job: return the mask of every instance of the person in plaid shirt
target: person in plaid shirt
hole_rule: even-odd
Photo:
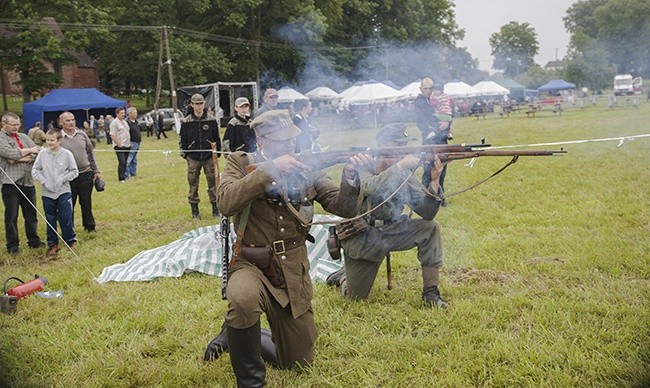
[[[9,254],[19,254],[19,239],[17,222],[19,207],[25,219],[25,230],[29,247],[38,248],[44,245],[37,233],[36,195],[33,178],[31,173],[34,161],[41,149],[24,133],[18,133],[21,124],[19,116],[11,112],[5,112],[1,119],[2,127],[0,133],[0,181],[2,185],[2,198],[5,208],[4,215],[6,242],[6,247]]]

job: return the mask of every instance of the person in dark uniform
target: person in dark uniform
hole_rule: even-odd
[[[319,202],[326,211],[348,218],[355,214],[359,188],[358,170],[367,167],[370,162],[369,155],[359,154],[351,158],[344,168],[340,187],[321,171],[314,171],[293,156],[296,138],[300,133],[286,110],[274,110],[258,116],[251,124],[256,134],[259,150],[254,155],[239,151],[229,155],[218,190],[218,204],[223,216],[234,216],[234,225],[238,235],[231,262],[227,290],[228,309],[225,317],[231,364],[240,387],[256,387],[264,385],[266,372],[261,356],[260,315],[265,312],[276,348],[277,363],[280,368],[291,368],[297,365],[307,366],[312,363],[317,335],[311,303],[313,293],[306,244],[314,201]]]
[[[200,219],[199,207],[198,205],[200,200],[198,192],[200,173],[203,168],[208,186],[208,194],[212,207],[212,216],[219,217],[219,211],[217,206],[215,168],[212,156],[212,143],[216,143],[216,150],[221,152],[221,142],[218,132],[218,123],[216,118],[204,109],[205,98],[200,94],[194,94],[191,98],[192,112],[184,118],[180,131],[180,142],[181,156],[187,160],[187,175],[189,187],[188,200],[191,207],[191,214],[194,219]]]

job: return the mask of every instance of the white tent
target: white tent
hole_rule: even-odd
[[[403,87],[400,91],[402,95],[401,99],[412,99],[416,98],[420,93],[421,95],[420,87],[421,81],[415,81]]]
[[[396,100],[403,95],[397,90],[389,86],[379,82],[375,82],[371,83],[363,84],[349,94],[343,97],[343,101],[345,105],[363,105],[383,103],[396,101]]]
[[[285,86],[278,90],[278,97],[279,95],[278,102],[281,103],[289,103],[293,102],[297,100],[308,100],[308,97],[289,87]]]
[[[317,87],[304,94],[311,99],[318,100],[334,100],[340,98],[339,94],[330,88],[325,86],[320,86],[322,87]]]
[[[473,87],[465,83],[460,81],[454,82],[449,82],[444,85],[444,93],[453,97],[470,97],[478,95],[479,91]]]
[[[479,90],[479,96],[489,96],[506,95],[510,93],[510,90],[492,81],[482,81],[472,86],[478,90]]]
[[[343,100],[347,97],[355,92],[360,88],[361,84],[356,84],[346,89],[339,93],[339,98],[340,96]]]

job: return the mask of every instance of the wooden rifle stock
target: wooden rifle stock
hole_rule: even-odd
[[[563,149],[559,150],[495,150],[481,149],[492,145],[481,143],[479,144],[444,144],[413,146],[381,147],[373,148],[355,148],[348,150],[337,150],[322,152],[305,152],[294,155],[297,160],[315,170],[320,170],[341,163],[347,163],[350,157],[363,153],[376,157],[390,157],[395,158],[410,155],[420,156],[424,153],[430,161],[436,154],[442,162],[486,156],[550,156],[556,154],[567,153]],[[250,173],[257,168],[257,164],[253,164],[246,167],[246,173]]]

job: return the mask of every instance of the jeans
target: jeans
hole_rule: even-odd
[[[69,245],[76,241],[76,237],[73,225],[72,212],[73,207],[72,204],[71,193],[69,192],[61,195],[56,199],[43,196],[42,198],[45,215],[48,223],[47,230],[47,240],[48,246],[58,245],[58,236],[56,231],[57,227],[57,221],[61,228],[61,235],[64,241]]]
[[[36,247],[40,245],[41,241],[37,233],[37,229],[38,223],[36,209],[36,194],[35,187],[7,184],[2,184],[2,198],[5,208],[4,215],[6,242],[7,251],[17,251],[19,246],[19,237],[17,224],[19,206],[22,210],[25,230],[29,246]]]
[[[126,166],[126,171],[125,173],[126,177],[132,176],[136,176],[137,164],[137,157],[138,151],[140,147],[140,142],[131,142],[131,150],[127,157]]]
[[[93,181],[94,173],[90,171],[78,174],[80,175],[70,182],[71,191],[72,193],[73,219],[74,221],[74,209],[78,198],[81,209],[82,215],[82,224],[85,230],[90,231],[94,231],[96,227],[94,216],[92,210],[92,203]]]

